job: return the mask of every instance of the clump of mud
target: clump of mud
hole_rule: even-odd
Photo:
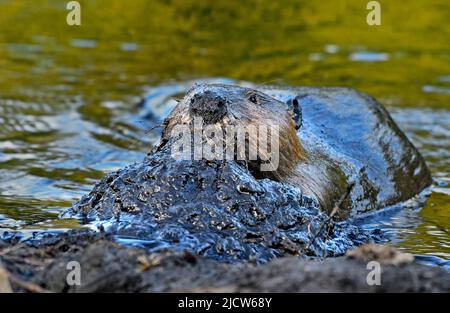
[[[319,209],[318,205],[310,198],[291,186],[267,179],[257,180],[244,165],[231,161],[177,161],[172,158],[168,146],[164,146],[159,150],[149,154],[144,161],[108,175],[68,211],[64,213],[65,217],[77,217],[93,224],[98,228],[117,235],[120,241],[144,247],[153,252],[166,250],[187,251],[223,262],[236,262],[254,260],[259,263],[287,255],[317,256],[321,257],[342,255],[349,249],[370,241],[380,240],[379,232],[367,232],[348,222],[335,222]]]
[[[421,265],[411,260],[398,262],[394,260],[406,260],[407,256],[387,246],[364,246],[353,252],[347,257],[329,258],[322,260],[303,260],[297,257],[285,257],[257,266],[250,263],[230,264],[218,262],[208,258],[186,252],[167,251],[158,253],[149,253],[146,249],[123,246],[115,242],[111,235],[85,230],[73,230],[62,234],[39,234],[25,240],[12,236],[4,240],[0,239],[0,284],[0,292],[14,291],[19,292],[448,292],[450,288],[450,273],[440,268]],[[367,259],[376,260],[381,263],[382,273],[381,284],[368,284]],[[80,266],[81,273],[79,285],[67,285],[68,263],[76,261]]]

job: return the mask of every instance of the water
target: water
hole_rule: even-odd
[[[59,220],[58,214],[87,192],[106,173],[142,159],[159,137],[157,132],[145,133],[153,124],[145,117],[147,111],[135,105],[143,94],[152,94],[152,108],[161,114],[167,110],[191,80],[218,77],[272,84],[349,86],[369,93],[386,105],[399,125],[425,156],[436,182],[423,209],[408,208],[373,219],[369,224],[380,227],[389,234],[394,246],[420,256],[421,261],[445,265],[450,259],[450,78],[450,23],[450,5],[447,0],[409,1],[407,5],[399,3],[383,3],[383,25],[373,29],[365,24],[365,5],[358,1],[287,1],[283,3],[254,1],[213,3],[201,3],[195,0],[172,1],[116,0],[82,1],[82,27],[70,27],[65,24],[65,1],[51,0],[36,6],[25,0],[0,0],[0,229],[30,233],[43,230],[61,231],[80,226],[75,220]]]

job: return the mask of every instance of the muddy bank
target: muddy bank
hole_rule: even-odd
[[[123,246],[116,243],[111,236],[84,230],[57,235],[46,235],[36,239],[20,243],[14,237],[0,241],[0,259],[3,270],[3,282],[8,282],[11,289],[18,292],[171,292],[179,291],[188,292],[450,292],[450,274],[443,269],[416,264],[411,256],[399,253],[395,250],[386,246],[366,245],[344,257],[330,258],[323,260],[302,259],[298,257],[284,257],[260,266],[250,263],[244,263],[236,265],[222,263],[190,253],[168,250],[157,253],[150,253],[144,249]],[[381,262],[381,286],[370,286],[365,282],[369,271],[365,268],[371,259]],[[66,285],[67,264],[72,261],[80,262],[81,269],[81,286]]]

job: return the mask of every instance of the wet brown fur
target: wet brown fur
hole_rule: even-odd
[[[193,117],[188,110],[190,100],[194,94],[210,88],[222,89],[227,98],[228,114],[216,124],[224,129],[227,125],[242,126],[279,125],[279,165],[276,171],[268,172],[258,171],[259,163],[252,161],[248,162],[253,174],[259,178],[267,178],[292,184],[297,187],[304,193],[314,197],[326,211],[331,210],[335,199],[329,193],[333,189],[330,185],[332,179],[327,172],[327,168],[317,163],[314,157],[310,157],[302,146],[292,117],[292,113],[287,105],[257,91],[241,87],[221,85],[199,85],[190,89],[164,122],[162,142],[168,142],[173,126],[182,124],[189,125]],[[252,103],[248,98],[253,95],[257,95],[258,104]],[[257,137],[258,133],[249,133],[250,137]],[[255,143],[254,139],[250,144]]]

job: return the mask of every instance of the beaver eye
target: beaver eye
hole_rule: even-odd
[[[258,99],[257,95],[253,94],[251,96],[250,94],[249,101],[250,101],[255,104],[258,104]]]

